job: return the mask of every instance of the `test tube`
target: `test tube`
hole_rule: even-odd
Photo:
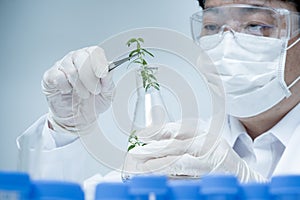
[[[31,188],[31,183],[29,175],[25,173],[15,172],[0,172],[0,199],[3,200],[29,200],[30,196]]]
[[[200,192],[200,180],[171,180],[170,182],[169,180],[168,186],[169,190],[168,199],[175,200],[196,200],[201,199]]]
[[[246,200],[271,200],[271,196],[269,190],[269,184],[265,183],[256,183],[252,182],[254,183],[241,184],[240,186],[239,199]]]
[[[76,183],[68,182],[52,181],[41,180],[33,182],[33,187],[32,200],[84,200],[84,193],[80,185]]]
[[[284,175],[280,176],[276,176],[271,179],[270,188],[270,192],[274,200],[299,200],[300,198],[300,175],[288,175],[282,176]]]
[[[167,199],[168,190],[167,185],[167,180],[168,180],[166,176],[158,175],[139,175],[137,176],[133,176],[131,180],[128,182],[129,186],[129,192],[133,197],[133,199],[144,200],[163,200]]]
[[[131,195],[129,193],[129,188],[127,183],[115,182],[107,182],[103,183],[99,183],[96,187],[95,198],[95,200],[131,200],[133,199]]]
[[[239,191],[238,185],[238,181],[236,177],[235,176],[227,175],[207,175],[209,176],[204,176],[201,180],[200,194],[202,198],[202,199],[209,200],[236,200],[238,196],[238,189]]]

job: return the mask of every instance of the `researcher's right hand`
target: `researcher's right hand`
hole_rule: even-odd
[[[142,146],[137,146],[130,150],[123,168],[133,174],[150,173],[158,173],[170,176],[199,177],[212,173],[222,173],[235,175],[242,182],[249,182],[251,181],[264,182],[268,180],[257,172],[249,167],[247,163],[237,154],[224,138],[217,134],[209,132],[207,123],[200,120],[185,120],[175,123],[168,123],[161,127],[153,127],[147,128],[136,133],[140,139],[141,142],[147,144]]]
[[[97,119],[99,114],[109,108],[112,98],[112,93],[114,88],[114,84],[112,80],[112,75],[108,71],[108,62],[105,56],[104,50],[97,46],[92,46],[68,53],[64,58],[55,63],[53,67],[46,71],[42,80],[42,89],[47,99],[49,107],[49,114],[48,116],[49,126],[55,130],[73,133],[88,133],[89,129],[97,123]]]

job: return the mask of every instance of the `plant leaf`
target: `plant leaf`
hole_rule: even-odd
[[[140,54],[140,49],[136,49],[136,50],[131,51],[129,55],[129,59],[130,58],[137,54]]]
[[[135,145],[133,144],[129,146],[127,150],[128,151],[129,151],[135,147]]]
[[[128,40],[126,44],[127,44],[128,47],[133,43],[138,41],[134,38],[132,38]]]
[[[135,134],[137,131],[138,130],[132,130],[131,134]]]
[[[160,87],[156,85],[152,86],[157,90],[160,90]]]
[[[153,80],[157,81],[157,79],[153,74],[149,74],[149,78],[153,79]]]
[[[133,63],[141,64],[142,66],[142,62],[138,60],[134,61]]]
[[[143,43],[144,43],[144,42],[143,38],[138,38],[137,40]]]
[[[145,88],[146,93],[151,86],[151,84],[147,84],[147,85]]]
[[[152,57],[154,57],[154,55],[147,50],[143,48],[142,51],[143,51]]]
[[[142,59],[142,61],[143,65],[147,65],[148,64],[145,59]]]

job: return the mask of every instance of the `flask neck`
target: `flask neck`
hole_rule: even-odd
[[[154,87],[150,87],[146,90],[141,73],[139,68],[136,72],[136,85],[137,99],[135,107],[133,123],[132,130],[137,130],[152,126],[160,126],[167,122],[170,122],[170,116],[166,108],[163,98],[162,98],[160,90]],[[154,76],[156,76],[158,72],[158,67],[151,67]]]

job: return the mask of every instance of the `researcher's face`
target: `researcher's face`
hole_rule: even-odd
[[[256,5],[274,8],[283,8],[287,9],[291,11],[297,12],[296,8],[292,3],[279,0],[206,0],[205,5],[206,8],[211,7],[234,4],[239,4]],[[300,48],[300,42],[297,42],[299,43],[287,52],[286,64],[285,73],[285,80],[287,84],[288,85],[294,81],[299,75],[300,77],[300,66],[299,62]],[[289,44],[293,43],[297,38],[297,37],[288,42],[290,43]],[[299,81],[298,86],[300,83]]]
[[[243,4],[261,6],[275,8],[284,8],[291,11],[297,12],[295,5],[289,2],[278,0],[206,0],[205,7],[206,8],[226,5],[235,4]],[[288,50],[287,53],[285,69],[285,81],[287,85],[291,84],[296,78],[300,76],[300,66],[299,62],[300,48],[300,41],[295,46]],[[285,109],[287,111],[300,102],[300,80],[291,88],[292,94],[291,98],[286,98],[279,103],[275,108],[272,108],[273,112],[268,112],[264,114],[273,114],[280,110],[284,110],[282,112],[283,114]],[[288,42],[291,44],[300,37],[299,35]]]

